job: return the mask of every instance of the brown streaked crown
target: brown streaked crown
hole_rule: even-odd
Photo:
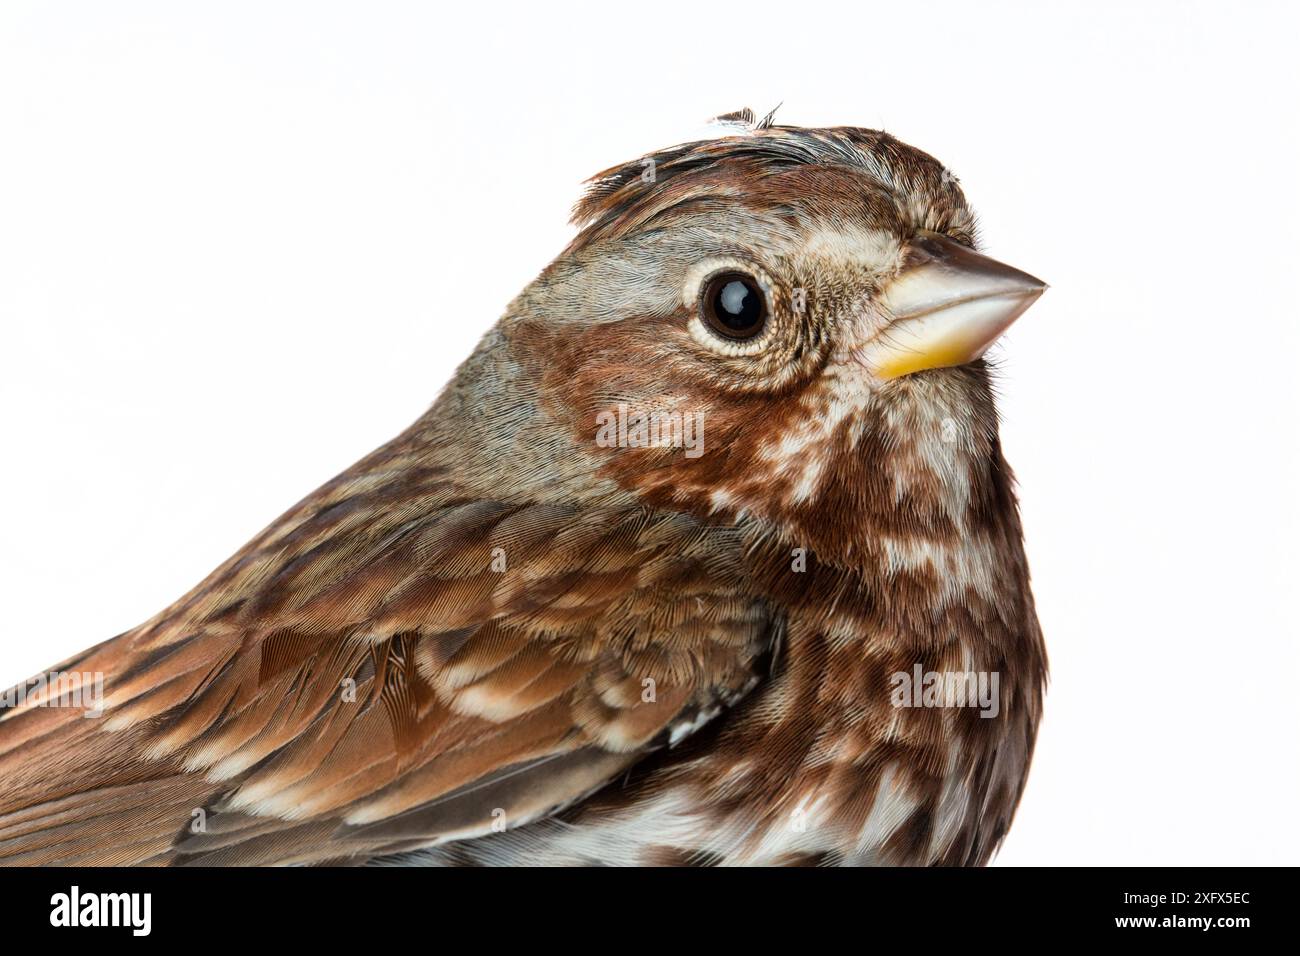
[[[956,180],[938,160],[882,131],[851,127],[811,128],[759,124],[744,133],[677,145],[603,171],[588,179],[588,189],[575,205],[571,221],[582,230],[570,248],[570,252],[598,238],[620,236],[683,204],[721,202],[733,199],[757,199],[764,194],[764,181],[775,174],[801,167],[839,167],[860,172],[906,204],[913,203],[924,210],[918,226],[975,245],[976,226]],[[717,118],[753,118],[747,110]],[[654,180],[646,181],[651,168]]]

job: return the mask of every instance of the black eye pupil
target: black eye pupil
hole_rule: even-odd
[[[702,304],[705,319],[715,331],[728,338],[751,338],[762,330],[766,316],[766,308],[763,294],[753,277],[738,273],[729,273],[712,278],[706,289]]]

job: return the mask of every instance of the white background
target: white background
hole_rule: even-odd
[[[999,347],[1005,449],[1021,480],[1028,546],[1054,673],[1033,773],[1000,864],[1298,863],[1297,535],[1298,181],[1296,14],[1280,3],[977,4],[608,2],[563,13],[555,4],[6,3],[0,6],[0,589],[0,685],[16,681],[143,620],[185,591],[283,509],[417,417],[505,304],[568,240],[567,211],[586,175],[678,140],[710,116],[747,105],[792,124],[881,126],[948,163],[981,213],[985,249],[1053,286]]]

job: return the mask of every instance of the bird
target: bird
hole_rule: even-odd
[[[782,125],[744,109],[718,117],[711,134],[611,167],[585,183],[569,244],[516,298],[412,426],[293,506],[188,593],[145,623],[59,664],[39,686],[18,684],[0,706],[0,861],[7,865],[832,866],[986,865],[1005,837],[1025,786],[1043,705],[1048,660],[1032,594],[1013,474],[1002,453],[989,348],[1047,287],[1041,280],[978,252],[976,221],[959,182],[940,161],[879,129]],[[70,705],[68,674],[102,689],[91,708]]]

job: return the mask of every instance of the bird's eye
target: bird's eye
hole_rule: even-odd
[[[767,307],[762,289],[754,278],[742,272],[728,271],[712,277],[704,286],[701,293],[700,308],[703,321],[711,330],[727,339],[740,340],[753,338],[763,330],[767,319]]]

